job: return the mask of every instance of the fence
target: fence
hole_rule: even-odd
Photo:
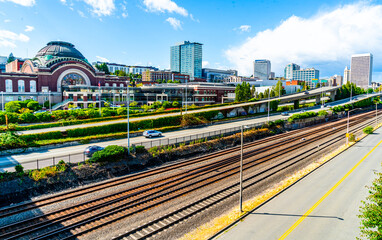
[[[132,144],[136,146],[140,145],[143,146],[147,149],[157,146],[163,146],[174,145],[178,146],[181,144],[190,144],[190,142],[195,141],[202,139],[210,140],[216,137],[223,137],[235,134],[241,132],[241,126],[224,129],[186,136],[182,137],[172,138],[157,139],[149,141],[139,142]],[[24,162],[20,163],[16,161],[11,161],[8,163],[0,164],[0,170],[14,171],[14,166],[20,164],[24,167],[25,170],[30,169],[39,169],[44,167],[56,165],[60,160],[64,161],[68,163],[82,163],[89,159],[84,153],[76,153],[74,154],[64,155],[47,158],[38,159]],[[249,124],[245,125],[245,129],[247,130],[260,127],[267,122],[259,122],[261,123]]]

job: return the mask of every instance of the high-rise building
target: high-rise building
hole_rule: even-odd
[[[347,65],[344,70],[343,84],[348,84],[346,83],[350,81],[350,77],[351,71],[348,67]]]
[[[255,60],[254,63],[254,78],[256,78],[264,80],[268,80],[271,72],[271,63],[269,60],[265,60],[265,59],[263,60]]]
[[[304,81],[308,87],[313,88],[315,87],[313,80],[318,80],[319,78],[319,70],[317,70],[313,68],[309,68],[305,69],[295,70],[293,72],[293,80]]]
[[[300,70],[300,66],[294,63],[290,63],[285,67],[284,72],[284,78],[289,80],[292,79],[293,79],[293,71],[298,70]]]
[[[173,46],[171,46],[170,55],[171,61],[171,71],[178,72],[182,74],[189,74],[191,81],[195,78],[202,78],[202,44],[195,42],[184,41]]]
[[[365,53],[367,54],[362,54],[352,55],[351,62],[351,71],[350,78],[351,82],[356,84],[358,86],[363,88],[367,88],[371,85],[372,79],[372,75],[373,55],[370,53]]]

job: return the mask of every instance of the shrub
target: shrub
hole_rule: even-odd
[[[27,147],[27,146],[26,142],[22,139],[16,133],[12,132],[8,132],[6,133],[0,133],[0,148],[1,150],[6,149],[10,149],[23,147]]]
[[[21,109],[21,105],[20,105],[19,101],[12,101],[5,104],[5,110],[9,112],[17,112]]]
[[[327,116],[328,114],[328,112],[324,110],[320,110],[319,112],[318,110],[318,116]]]
[[[140,145],[135,147],[137,155],[138,154],[147,152],[146,148],[143,146]]]
[[[30,123],[37,122],[37,120],[38,120],[36,116],[29,112],[26,112],[19,115],[19,121],[25,123]]]
[[[20,175],[23,174],[24,174],[24,170],[23,166],[19,164],[20,165],[16,165],[15,168],[16,173]]]
[[[53,131],[51,132],[46,132],[34,134],[29,134],[21,135],[20,138],[27,142],[31,142],[40,140],[57,139],[63,138],[63,135],[61,131]]]
[[[104,150],[98,151],[93,154],[90,161],[99,162],[117,161],[123,158],[124,154],[126,149],[124,147],[115,145],[109,145],[111,146],[107,146]]]
[[[49,113],[47,112],[44,112],[40,113],[36,113],[35,116],[37,120],[35,121],[38,122],[49,122],[53,120],[52,117],[53,116]]]
[[[349,133],[349,142],[356,142],[356,138],[354,134],[353,133]]]
[[[373,128],[372,126],[368,126],[364,128],[363,131],[365,134],[372,134],[374,129]]]
[[[181,125],[182,127],[189,126],[199,125],[207,122],[205,118],[201,117],[197,117],[194,115],[186,114],[182,116]]]
[[[38,102],[33,100],[31,102],[30,100],[27,104],[27,108],[31,110],[35,111],[40,109],[40,106]]]
[[[275,124],[279,126],[284,126],[285,122],[285,121],[280,119],[273,122],[275,123]]]
[[[179,103],[178,101],[174,101],[173,103],[172,101],[172,107],[178,108],[180,104]]]

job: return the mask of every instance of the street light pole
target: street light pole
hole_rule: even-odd
[[[128,155],[130,155],[130,148],[129,150],[130,144],[129,129],[129,106],[130,102],[129,89],[129,83],[127,80],[126,84],[127,82],[127,121],[128,119],[127,124],[127,132],[128,144],[127,142]]]
[[[376,128],[378,125],[378,114],[377,110],[378,102],[376,102]]]
[[[353,109],[348,111],[347,126],[346,141],[346,145],[350,144],[349,143],[349,124],[350,112],[351,112],[358,109],[357,107],[357,109]]]
[[[4,93],[5,92],[1,91],[2,97],[2,111],[4,111]]]
[[[102,116],[101,103],[101,87],[99,82],[99,108],[100,118]]]
[[[51,101],[51,90],[49,90],[49,104],[50,114],[52,114]]]
[[[185,95],[185,104],[186,102],[185,110],[185,114],[187,114],[187,91],[188,87],[187,89],[188,85],[188,82],[186,77],[186,87],[185,92],[186,90]]]
[[[243,188],[242,184],[243,180],[243,125],[241,125],[241,147],[240,164],[240,189],[239,206],[240,212],[242,212],[242,194]]]
[[[267,120],[269,124],[270,112],[270,89],[268,89],[268,115]]]

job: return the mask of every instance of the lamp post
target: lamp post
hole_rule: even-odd
[[[128,119],[127,124],[127,134],[128,144],[127,142],[128,155],[130,155],[130,148],[129,150],[130,144],[129,129],[129,106],[130,102],[129,89],[129,83],[130,82],[126,81],[127,87],[127,121]]]
[[[49,104],[50,114],[52,114],[51,101],[51,90],[49,90]]]
[[[269,124],[269,122],[270,118],[269,120],[270,116],[270,90],[268,87],[268,113],[267,120]]]
[[[346,145],[350,144],[349,143],[349,124],[350,112],[351,112],[358,109],[357,107],[356,109],[350,110],[348,112],[347,125],[346,140]]]
[[[241,213],[242,211],[242,194],[243,188],[242,184],[243,180],[243,125],[241,125],[241,147],[240,164],[240,190],[239,203],[239,207]]]
[[[376,102],[376,128],[378,125],[378,114],[377,110],[378,102]]]
[[[100,83],[98,84],[99,88],[99,108],[100,118],[102,116],[101,103],[101,87]]]
[[[4,111],[4,93],[5,92],[1,91],[2,99],[2,111]]]
[[[186,82],[185,97],[185,104],[186,102],[185,110],[185,114],[187,114],[187,96],[188,82],[186,77]]]

